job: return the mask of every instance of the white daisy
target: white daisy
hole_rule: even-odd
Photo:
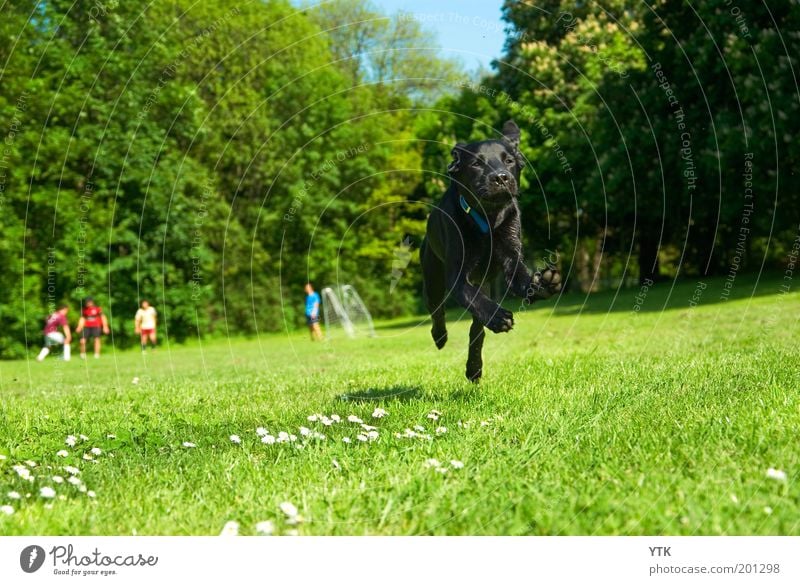
[[[363,434],[360,433],[356,436],[357,440],[364,442],[368,440],[367,436]]]
[[[447,428],[443,426],[439,426],[441,427],[437,427],[435,431],[436,434],[443,434],[447,433]]]
[[[195,448],[196,446],[196,444],[192,442],[186,441],[185,440],[182,444],[183,447],[188,448]]]
[[[767,477],[775,480],[784,482],[787,480],[787,476],[785,472],[781,470],[770,467],[767,471],[766,474]]]
[[[3,454],[0,454],[0,460],[6,460],[7,458],[7,456]]]
[[[420,425],[416,425],[413,429],[419,432],[424,432],[425,430],[425,428],[424,427]]]
[[[231,442],[235,444],[239,444],[241,443],[241,439],[238,435],[234,434],[231,434],[229,438]]]
[[[735,494],[731,494],[730,496],[731,500],[734,504],[738,504],[739,503],[739,499],[738,498]]]
[[[57,456],[65,458],[69,455],[68,451],[64,450],[59,450],[56,454]]]
[[[137,385],[139,383],[139,379],[138,377],[134,377],[132,380],[132,384]]]
[[[91,498],[95,498],[96,497],[96,493],[92,490],[88,490],[87,492],[87,496]]]
[[[268,434],[268,430],[263,427],[258,427],[256,430],[256,434],[263,437],[264,436]]]
[[[32,480],[32,477],[30,471],[27,467],[20,465],[14,465],[13,468],[20,478],[28,480]]]
[[[84,493],[88,490],[87,489],[85,485],[80,485],[79,487],[78,485],[78,490],[83,493]]]
[[[0,506],[0,513],[2,513],[6,515],[11,515],[14,513],[14,509],[12,506],[8,505],[2,505],[4,506]]]
[[[770,515],[773,513],[773,509],[771,507],[767,506],[765,506],[764,509],[763,508],[765,514]]]
[[[351,443],[351,439],[348,437],[343,437],[342,440],[342,442],[347,443]]]
[[[89,440],[89,437],[83,434],[80,434],[79,437],[80,437],[83,442],[84,440],[84,442]]]
[[[110,439],[115,439],[116,437],[116,435],[114,434],[107,434],[107,438]]]
[[[25,463],[28,467],[33,468],[34,468],[37,466],[36,462],[35,462],[31,460],[29,460],[25,461]]]
[[[74,435],[70,435],[66,438],[65,443],[69,446],[75,446],[77,439]]]
[[[224,526],[219,536],[238,536],[239,532],[239,526],[238,522],[234,521],[228,521]]]
[[[373,419],[374,418],[382,418],[388,415],[388,414],[389,413],[382,408],[378,407],[376,408],[375,408],[372,414]]]
[[[274,444],[276,440],[274,436],[268,434],[263,436],[262,437],[261,442],[265,444],[270,444],[268,445]]]
[[[428,413],[427,418],[431,420],[436,421],[439,419],[439,416],[435,411],[433,412]]]
[[[340,465],[336,459],[334,459],[336,458],[332,459],[332,464],[335,469],[340,469]]]
[[[57,495],[54,489],[48,486],[47,486],[40,488],[40,496],[44,498],[49,498],[47,499],[53,498]]]
[[[84,453],[82,457],[83,461],[84,460],[90,461],[93,460],[93,457],[87,453]]]
[[[315,422],[319,419],[320,415],[316,414],[312,414],[307,417],[307,420],[310,422]]]
[[[367,433],[367,437],[371,440],[375,440],[379,437],[379,433],[375,430],[372,430]]]
[[[354,415],[349,415],[347,420],[353,423],[362,424],[363,422],[360,418]]]
[[[280,504],[279,506],[281,510],[286,516],[291,518],[298,516],[298,509],[291,502],[285,501]]]
[[[59,476],[53,476],[52,479],[55,483],[60,484],[64,482],[64,481],[63,477]]]
[[[274,534],[274,525],[272,521],[267,520],[256,523],[255,530],[257,534],[267,536]]]
[[[302,427],[302,425],[299,429],[299,431],[302,436],[306,436],[310,435],[311,431],[306,427]]]
[[[279,441],[288,441],[289,439],[289,435],[286,431],[281,431],[278,433],[278,437]]]
[[[434,458],[430,458],[425,461],[425,466],[428,467],[440,467],[441,465],[440,461]]]
[[[331,419],[327,417],[322,417],[320,421],[323,425],[327,426],[331,426],[332,425],[334,421]]]
[[[341,417],[337,414],[332,414],[330,417],[330,419],[336,423],[338,423],[341,421]]]
[[[362,424],[361,426],[363,430],[368,431],[372,431],[377,430],[377,427],[372,426],[367,424]]]
[[[78,477],[74,476],[70,476],[67,480],[70,484],[77,486],[81,485],[81,481]]]
[[[11,499],[18,500],[22,498],[21,494],[15,491],[11,491],[6,495]]]
[[[79,469],[73,466],[64,466],[64,470],[68,472],[69,474],[76,475],[80,473]]]
[[[451,460],[450,463],[452,467],[456,469],[460,469],[464,467],[464,463],[458,460]]]
[[[448,472],[449,470],[448,468],[444,467],[437,467],[435,470],[435,471],[443,474]]]
[[[98,456],[102,454],[102,450],[101,449],[97,447],[93,447],[90,451],[91,451],[91,453],[97,456]]]

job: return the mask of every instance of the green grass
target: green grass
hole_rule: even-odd
[[[698,307],[688,308],[696,284],[659,285],[637,306],[637,290],[590,297],[572,295],[517,314],[515,331],[486,338],[484,382],[472,386],[463,380],[468,321],[450,323],[450,345],[437,353],[422,318],[382,324],[377,339],[310,344],[302,333],[190,346],[163,345],[155,355],[107,351],[100,361],[0,362],[0,454],[0,504],[12,504],[14,515],[0,515],[0,534],[217,534],[228,520],[238,520],[243,534],[253,533],[256,522],[272,519],[279,534],[293,529],[305,534],[800,534],[798,359],[800,294],[777,295],[780,279],[762,281],[753,297],[754,279],[739,276],[734,300],[720,302],[722,280],[709,281]],[[299,441],[306,446],[262,444],[254,430],[261,425],[274,434],[307,426],[327,434],[326,441]],[[356,423],[339,423],[329,428],[306,421],[311,413],[355,415],[380,428],[376,442],[358,443]],[[49,478],[65,465],[79,466],[83,483],[97,494],[94,498]],[[462,461],[465,467],[442,474],[424,465],[429,458]],[[305,521],[290,527],[278,507],[283,500],[295,503]],[[11,466],[27,459],[37,462],[33,484],[20,479]],[[423,424],[432,440],[396,438],[395,433]],[[66,499],[47,500],[37,496],[41,486],[51,486]],[[79,458],[92,445],[103,449],[95,464]],[[89,436],[74,449],[63,444],[69,434]],[[787,472],[786,482],[766,477],[770,466]],[[370,416],[377,406],[390,414],[378,421]],[[443,413],[437,423],[426,417],[433,408]],[[21,491],[22,501],[8,500],[7,491]],[[243,438],[239,446],[228,440],[231,433]],[[56,455],[61,448],[70,451],[67,460]],[[433,431],[439,424],[449,430],[438,436]]]

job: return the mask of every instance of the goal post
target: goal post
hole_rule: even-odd
[[[326,333],[326,337],[331,337],[334,327],[341,326],[344,330],[348,337],[355,337],[353,326],[336,293],[331,287],[325,287],[322,291],[322,304]]]
[[[341,327],[347,336],[351,338],[361,335],[375,336],[374,326],[370,312],[353,286],[349,285],[343,285],[335,289],[331,287],[325,287],[322,291],[322,304],[326,333],[326,337],[335,336],[337,327]]]

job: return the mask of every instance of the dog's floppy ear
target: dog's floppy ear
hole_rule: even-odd
[[[457,143],[451,152],[452,160],[447,169],[448,173],[452,173],[456,172],[460,169],[460,165],[461,161],[462,151],[465,145],[464,143]]]
[[[519,149],[520,139],[520,130],[512,118],[504,123],[502,130],[502,133],[507,142],[509,142],[515,149]]]

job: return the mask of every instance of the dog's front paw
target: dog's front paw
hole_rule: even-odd
[[[513,328],[514,322],[512,312],[498,306],[494,311],[486,323],[486,327],[494,333],[507,332]]]
[[[431,333],[437,349],[442,349],[447,342],[448,338],[447,329],[438,329],[434,327],[431,331]]]
[[[546,299],[562,290],[562,279],[559,271],[554,266],[547,266],[544,270],[535,272],[532,277],[530,286],[528,292],[528,300],[541,299]]]

